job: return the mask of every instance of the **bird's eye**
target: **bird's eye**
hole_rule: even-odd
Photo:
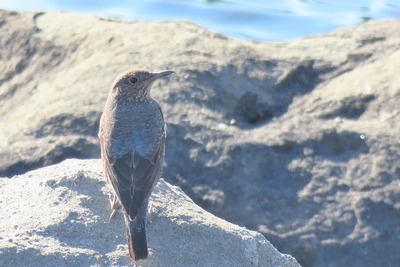
[[[137,83],[138,81],[139,80],[135,77],[130,77],[129,80],[130,83],[133,84]]]

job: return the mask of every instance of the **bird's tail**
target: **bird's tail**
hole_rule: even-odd
[[[133,221],[127,220],[127,228],[128,244],[128,248],[129,254],[131,259],[135,261],[139,260],[144,259],[148,256],[148,252],[146,236],[146,230],[145,219],[138,215]]]

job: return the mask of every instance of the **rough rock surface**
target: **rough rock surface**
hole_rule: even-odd
[[[0,266],[121,266],[134,265],[130,260],[127,251],[125,225],[121,214],[108,222],[110,211],[108,195],[111,190],[103,180],[100,160],[84,160],[70,159],[56,165],[47,167],[18,176],[0,179],[0,221]],[[139,261],[136,266],[292,266],[299,266],[293,257],[281,254],[259,233],[235,225],[216,217],[200,208],[178,188],[161,180],[151,197],[152,205],[151,222],[148,223],[148,241],[151,255],[144,261]]]
[[[121,20],[63,13],[21,13],[0,11],[0,175],[9,176],[42,166],[56,163],[68,157],[84,158],[99,157],[99,148],[96,136],[99,118],[112,81],[121,72],[133,67],[153,70],[173,69],[176,74],[155,84],[153,94],[163,108],[168,125],[165,179],[179,186],[197,203],[210,212],[229,221],[263,233],[280,251],[292,254],[303,266],[393,266],[400,262],[400,153],[399,133],[400,109],[400,20],[369,22],[323,35],[313,36],[289,42],[255,42],[230,39],[188,22],[172,21],[156,23]]]

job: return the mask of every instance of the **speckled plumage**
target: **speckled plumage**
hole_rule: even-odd
[[[126,220],[128,235],[128,245],[130,257],[134,260],[144,259],[148,255],[145,231],[145,225],[149,195],[161,176],[165,150],[166,127],[161,109],[157,102],[152,99],[150,95],[151,86],[156,79],[169,75],[173,71],[167,71],[159,73],[153,73],[143,70],[132,70],[121,74],[116,79],[110,91],[101,120],[99,134],[104,172],[107,180],[111,185],[118,200],[122,205]]]

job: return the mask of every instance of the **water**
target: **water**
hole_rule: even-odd
[[[283,0],[279,1],[247,0],[193,0],[189,1],[177,0],[138,0],[134,1],[122,0],[117,1],[101,0],[61,0],[57,1],[45,0],[32,1],[28,0],[0,0],[0,8],[16,10],[64,11],[88,14],[92,14],[138,20],[160,21],[178,19],[190,20],[211,30],[234,38],[267,41],[290,40],[305,36],[324,33],[343,27],[356,25],[364,21],[372,19],[376,20],[393,18],[400,19],[400,0],[357,0],[353,1],[343,0]]]

